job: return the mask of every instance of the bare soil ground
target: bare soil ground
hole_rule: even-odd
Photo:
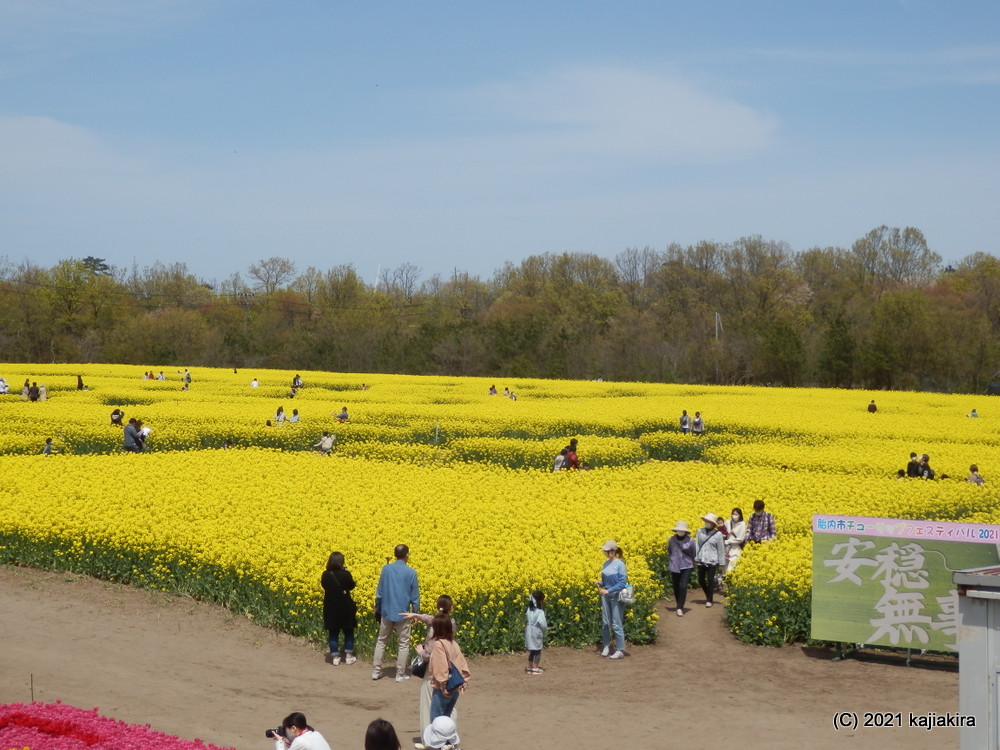
[[[898,660],[866,658],[832,662],[829,652],[793,647],[774,649],[746,646],[735,641],[722,624],[722,606],[705,609],[701,596],[692,591],[686,617],[662,609],[658,644],[629,648],[629,657],[616,663],[599,657],[595,650],[547,649],[542,656],[543,676],[525,676],[523,655],[471,658],[472,682],[460,701],[459,729],[465,750],[535,747],[566,749],[739,747],[748,750],[783,748],[877,748],[885,750],[958,748],[956,729],[874,728],[835,731],[834,712],[887,712],[944,713],[958,709],[958,676],[953,662],[929,662],[907,667]],[[243,750],[272,748],[262,732],[292,710],[301,710],[336,750],[361,750],[366,725],[379,715],[394,723],[405,747],[417,733],[417,679],[397,684],[390,676],[373,683],[368,662],[332,667],[312,644],[261,628],[225,610],[180,596],[136,590],[79,576],[0,566],[0,703],[57,700],[176,735]]]

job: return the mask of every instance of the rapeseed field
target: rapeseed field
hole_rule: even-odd
[[[188,389],[182,391],[182,367],[155,366],[167,380],[143,380],[143,367],[116,365],[10,365],[0,367],[13,393],[0,397],[0,561],[68,571],[205,598],[294,634],[322,639],[320,574],[331,551],[342,551],[358,583],[359,649],[370,647],[375,632],[370,614],[379,570],[397,543],[409,544],[426,609],[441,592],[453,595],[464,649],[484,653],[521,649],[525,601],[532,588],[545,590],[552,642],[583,647],[599,636],[599,608],[594,585],[603,557],[598,548],[608,538],[619,541],[639,600],[627,610],[626,632],[631,643],[650,642],[656,635],[655,601],[663,594],[666,540],[678,519],[697,526],[706,511],[727,517],[734,506],[749,514],[754,500],[763,499],[779,524],[777,541],[748,549],[728,581],[727,621],[739,639],[775,645],[808,636],[812,513],[991,522],[997,499],[991,460],[1000,437],[1000,413],[986,397],[809,389],[734,388],[574,381],[509,380],[195,368]],[[128,454],[108,415],[117,407],[152,428],[144,454]],[[940,481],[895,480],[911,451],[929,454]],[[573,436],[589,471],[551,473],[552,459]],[[682,435],[677,426],[682,408],[705,416],[705,436]],[[24,379],[46,385],[47,400],[31,402],[19,396]],[[325,429],[338,437],[329,458],[311,449]],[[980,488],[963,482],[971,463],[978,463],[988,483]],[[298,409],[298,423],[276,421],[278,406],[289,416]],[[305,385],[291,397],[292,377],[298,373]],[[60,454],[40,454],[48,436]],[[345,406],[351,418],[342,424],[333,416]],[[879,404],[875,415],[865,409],[872,398]]]

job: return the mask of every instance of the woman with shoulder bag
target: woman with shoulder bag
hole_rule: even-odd
[[[459,646],[454,640],[454,628],[451,618],[445,615],[436,615],[431,622],[434,634],[433,644],[428,664],[428,671],[432,693],[430,708],[430,718],[432,723],[436,717],[450,715],[460,695],[468,687],[468,680],[471,676],[467,662]]]
[[[326,569],[321,575],[321,584],[324,591],[324,625],[329,634],[329,652],[326,658],[329,663],[337,667],[341,662],[340,644],[337,638],[342,630],[344,637],[345,664],[350,665],[356,662],[354,651],[354,635],[357,624],[355,603],[350,592],[356,587],[352,574],[346,569],[344,554],[335,551],[329,557]]]
[[[430,706],[433,691],[431,686],[428,663],[434,643],[435,633],[432,623],[437,614],[449,617],[454,631],[457,627],[452,616],[453,604],[452,596],[443,595],[438,597],[436,604],[437,608],[436,615],[410,612],[400,614],[406,619],[414,620],[422,623],[428,627],[427,634],[424,642],[416,647],[417,655],[411,665],[411,671],[413,675],[422,678],[419,696],[419,727],[425,727],[431,723]],[[457,722],[458,716],[457,707],[453,707],[450,716]]]

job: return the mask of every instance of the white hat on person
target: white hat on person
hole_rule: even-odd
[[[672,531],[677,532],[689,532],[688,522],[682,520],[678,521]]]
[[[721,520],[720,517],[713,513],[710,512],[700,517],[704,520],[710,522],[715,525],[718,526]]]
[[[435,718],[430,724],[425,727],[423,734],[423,743],[430,748],[444,748],[448,746],[456,746],[459,742],[459,738],[454,720],[446,715],[442,715]]]
[[[602,545],[600,549],[604,551],[610,551],[617,550],[618,546],[616,542],[612,540],[608,540]]]

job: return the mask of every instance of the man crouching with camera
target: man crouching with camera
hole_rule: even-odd
[[[265,730],[265,737],[275,740],[275,750],[331,750],[329,745],[320,733],[314,730],[307,724],[305,715],[300,712],[294,712],[285,717],[280,728]]]

